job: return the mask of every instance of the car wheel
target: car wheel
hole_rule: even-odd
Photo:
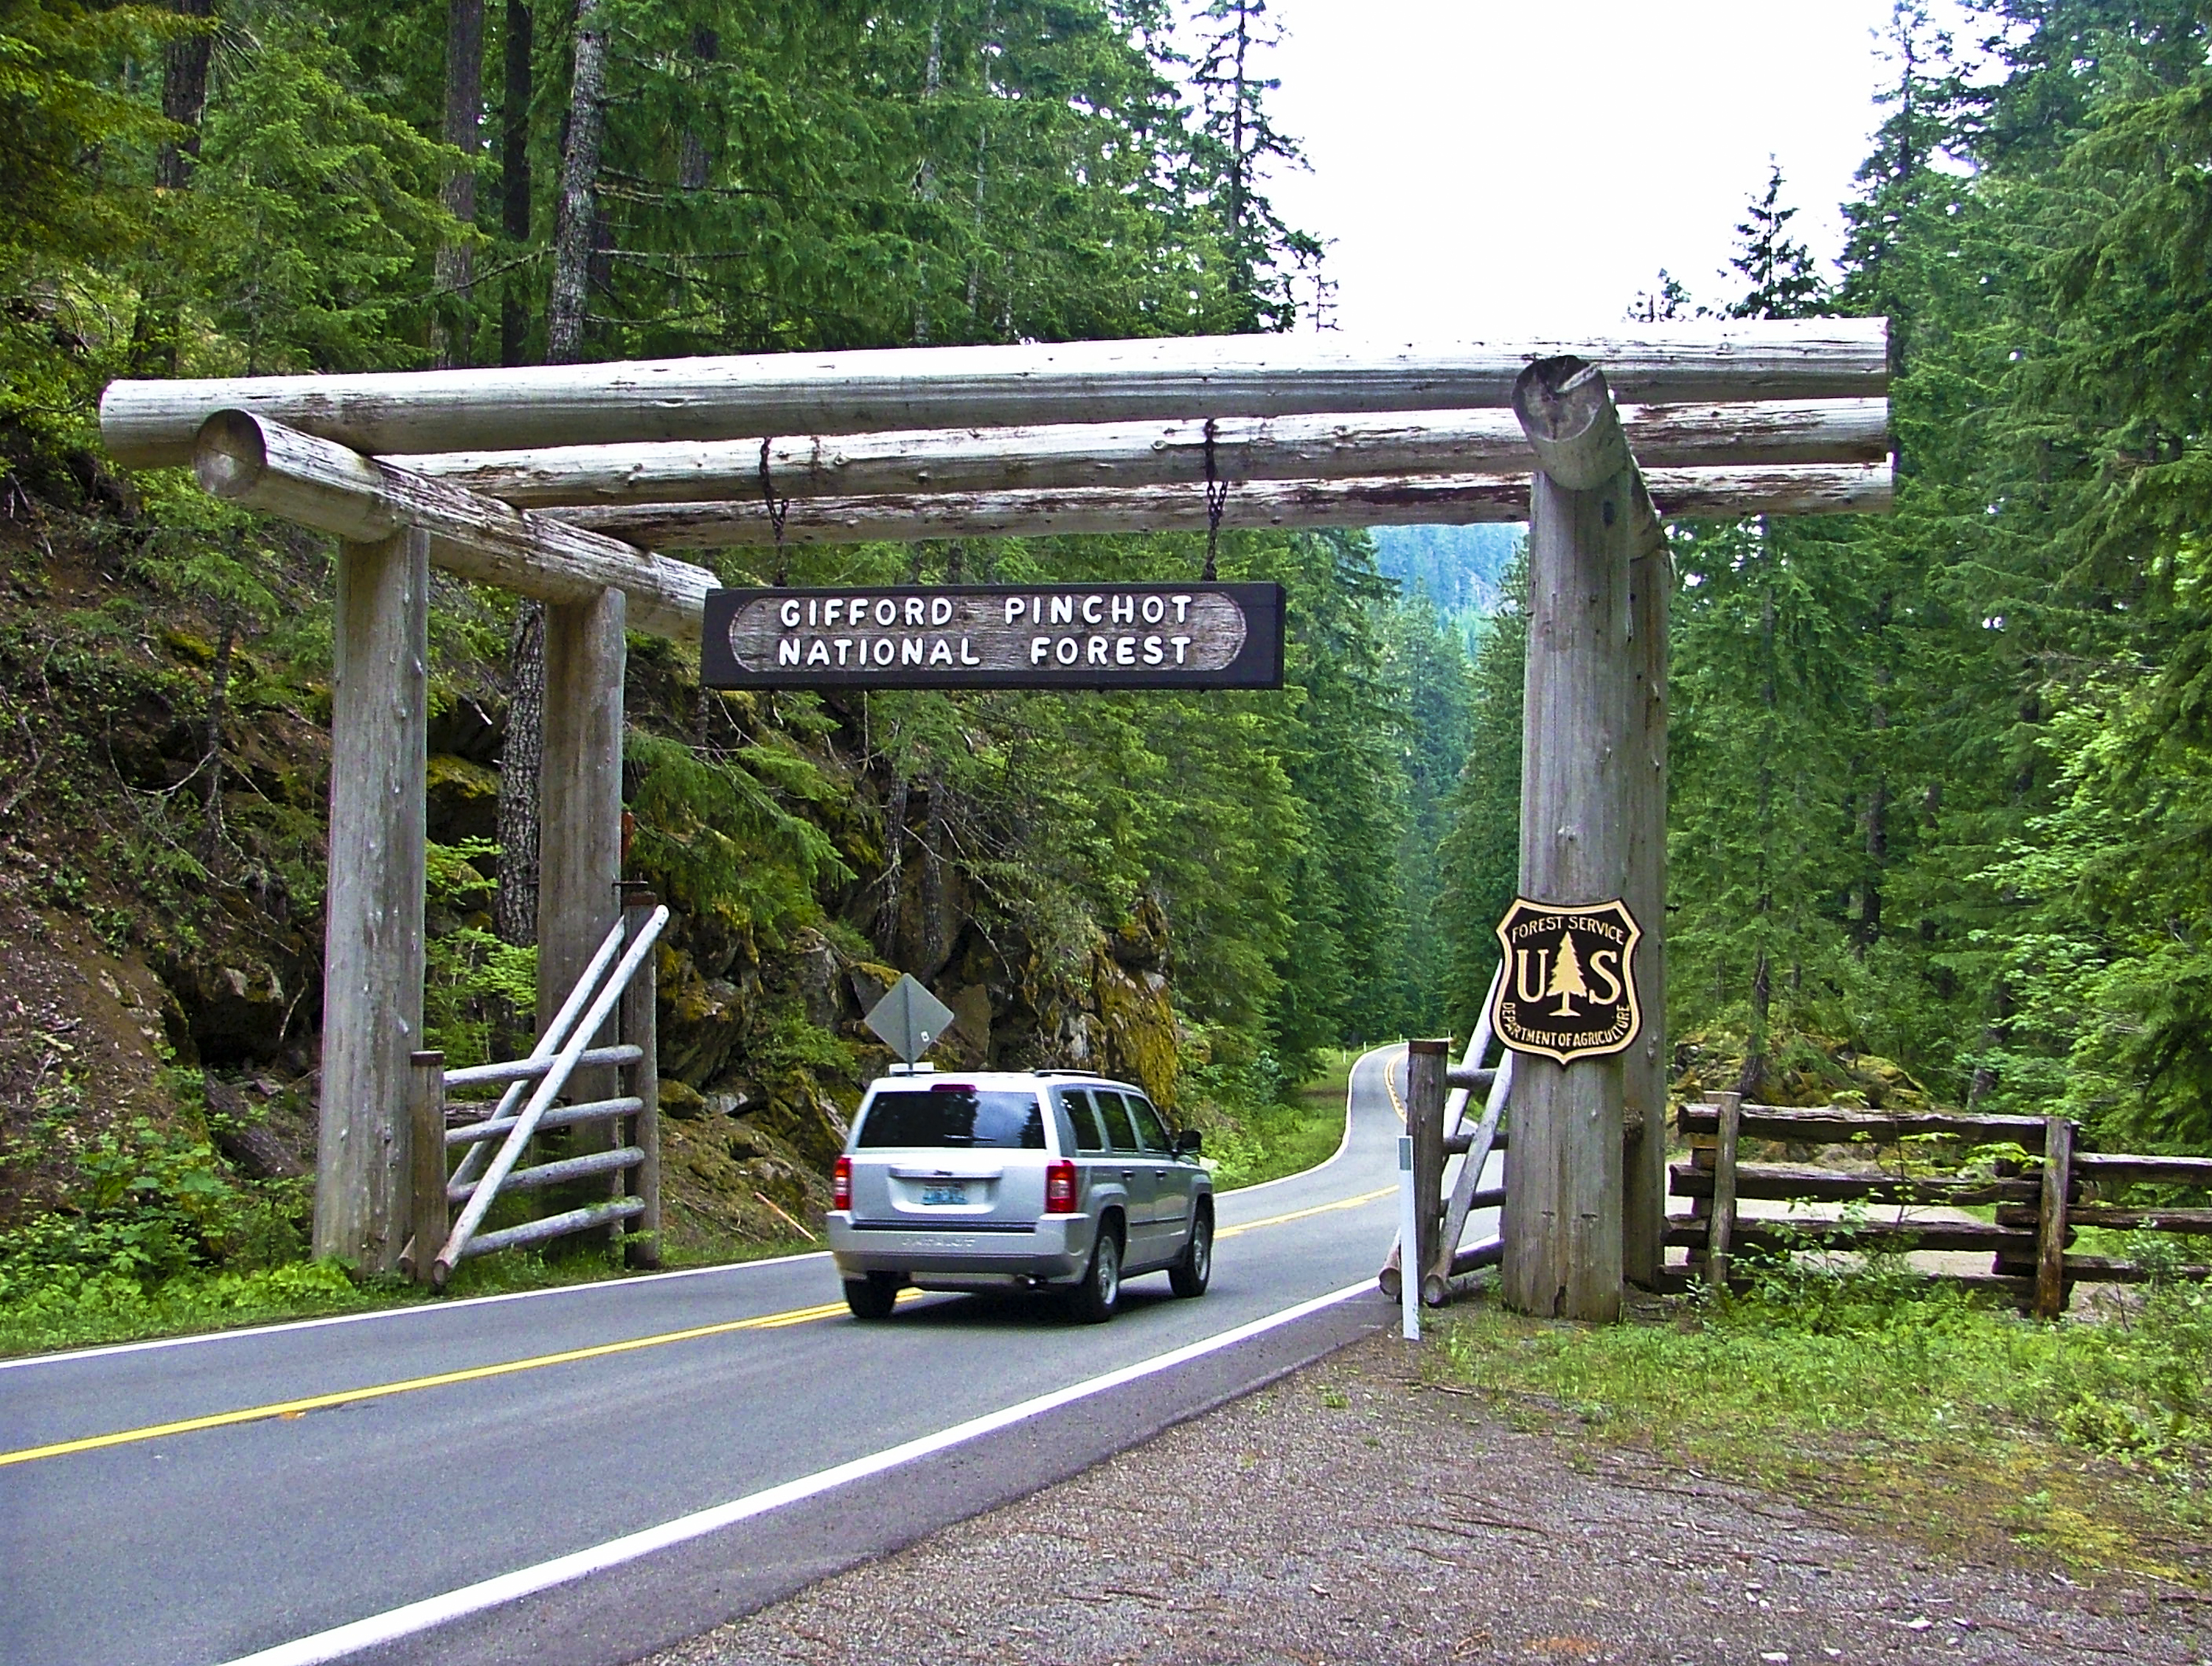
[[[1069,1309],[1073,1316],[1083,1322],[1099,1323],[1110,1320],[1117,1306],[1121,1283],[1121,1245],[1117,1228],[1104,1225],[1100,1231],[1082,1281],[1069,1293]]]
[[[895,1275],[872,1273],[864,1279],[845,1280],[843,1288],[848,1306],[855,1317],[868,1321],[879,1321],[888,1318],[893,1310],[900,1288],[900,1281]]]
[[[1205,1293],[1210,1277],[1214,1226],[1212,1209],[1203,1202],[1198,1206],[1190,1237],[1182,1256],[1170,1268],[1170,1281],[1176,1296],[1194,1298]]]

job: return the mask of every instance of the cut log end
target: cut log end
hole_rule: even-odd
[[[1543,471],[1559,485],[1574,491],[1592,490],[1631,465],[1630,452],[1606,377],[1596,366],[1571,355],[1533,361],[1521,374],[1513,386],[1512,406]]]
[[[249,496],[258,484],[267,467],[267,453],[260,423],[246,412],[228,409],[213,413],[200,428],[191,459],[200,488],[216,497],[232,501]]]

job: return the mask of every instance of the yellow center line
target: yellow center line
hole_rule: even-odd
[[[264,1420],[296,1418],[308,1413],[566,1364],[623,1354],[684,1341],[737,1333],[787,1328],[836,1316],[848,1310],[841,1301],[339,1391],[12,1450],[0,1451],[0,1468],[194,1432]],[[1218,1230],[1221,1237],[1363,1205],[1395,1194],[1395,1186],[1362,1195]],[[926,1292],[907,1290],[898,1298],[902,1302],[921,1298]]]
[[[1358,1195],[1236,1225],[1219,1228],[1216,1234],[1217,1240],[1263,1227],[1282,1224],[1327,1213],[1355,1207],[1395,1195],[1398,1189],[1393,1185]]]
[[[616,1355],[672,1343],[749,1330],[773,1329],[825,1318],[847,1311],[845,1303],[840,1302],[655,1335],[202,1416],[45,1445],[0,1452],[0,1467],[259,1420],[295,1417],[312,1412],[429,1389],[477,1381],[552,1365]]]
[[[1395,1084],[1395,1075],[1391,1064],[1386,1061],[1382,1071],[1386,1088],[1395,1114],[1402,1126],[1407,1121],[1406,1108]]]

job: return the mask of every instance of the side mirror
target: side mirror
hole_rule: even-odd
[[[1198,1130],[1187,1129],[1177,1132],[1173,1138],[1173,1152],[1179,1156],[1197,1156],[1202,1148],[1202,1135]]]

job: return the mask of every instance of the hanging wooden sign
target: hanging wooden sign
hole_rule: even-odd
[[[1283,591],[1274,582],[740,589],[714,590],[706,596],[702,653],[702,678],[709,687],[1043,688],[1279,688],[1284,674]]]
[[[1593,905],[1559,906],[1518,897],[1496,930],[1504,958],[1505,975],[1497,983],[1491,1015],[1493,1031],[1504,1045],[1516,1051],[1550,1058],[1561,1064],[1623,1052],[1633,1043],[1642,1028],[1632,958],[1642,932],[1623,901],[1616,899]]]

